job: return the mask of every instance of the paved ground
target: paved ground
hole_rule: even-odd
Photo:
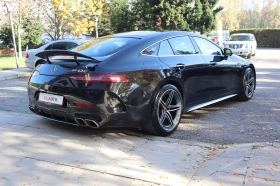
[[[184,115],[179,129],[169,138],[163,138],[152,136],[148,136],[133,130],[106,129],[96,130],[62,124],[44,119],[29,112],[27,108],[28,103],[27,98],[26,86],[27,78],[0,81],[0,186],[29,185],[110,185],[171,185],[178,186],[182,185],[193,186],[263,186],[280,185],[280,164],[279,121],[280,106],[279,102],[280,64],[279,50],[258,50],[257,57],[252,59],[257,68],[257,90],[253,99],[249,102],[244,103],[231,100],[222,102]]]
[[[217,144],[226,144],[260,142],[279,142],[280,138],[280,119],[279,115],[280,111],[280,59],[279,54],[280,50],[268,50],[262,49],[257,51],[257,56],[253,57],[251,61],[255,64],[257,71],[257,89],[253,98],[253,99],[248,102],[237,102],[234,100],[227,100],[211,106],[194,111],[183,116],[180,126],[175,133],[170,136],[171,138],[182,139],[199,142],[203,142]],[[31,113],[27,107],[28,104],[26,88],[27,78],[23,79],[17,79],[4,81],[0,81],[0,91],[1,89],[0,99],[1,103],[0,110],[24,113]]]
[[[89,130],[85,128],[71,126],[49,121],[30,114],[22,114],[11,112],[0,111],[0,168],[0,185],[6,186],[29,185],[42,186],[57,185],[61,186],[82,185],[127,185],[132,186],[149,185],[200,186],[261,186],[280,185],[280,143],[265,143],[234,145],[230,146],[220,146],[198,143],[194,143],[184,140],[180,140],[150,136],[137,137],[132,135],[127,135],[116,130]]]

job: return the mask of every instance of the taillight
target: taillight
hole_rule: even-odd
[[[29,58],[29,55],[27,51],[25,57],[28,58]]]
[[[113,74],[107,74],[103,75],[73,75],[69,77],[77,81],[88,82],[92,82],[101,83],[99,82],[106,83],[110,83],[127,82],[131,82],[131,80],[125,76],[121,75]]]
[[[89,109],[94,107],[93,106],[88,104],[79,103],[75,103],[73,104],[77,107],[85,108]]]

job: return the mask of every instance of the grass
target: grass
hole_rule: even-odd
[[[0,70],[6,70],[14,68],[16,68],[16,61],[15,57],[1,57],[0,55]],[[25,58],[23,56],[21,59],[20,57],[18,63],[19,67],[26,67],[25,62],[24,63]]]

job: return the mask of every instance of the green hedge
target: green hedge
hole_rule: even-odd
[[[233,30],[230,32],[231,34],[238,33],[251,33],[255,35],[258,45],[258,47],[265,47],[276,48],[280,48],[280,29],[261,29],[253,28],[251,29],[243,29]]]

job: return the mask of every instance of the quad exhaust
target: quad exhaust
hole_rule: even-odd
[[[81,126],[85,126],[95,128],[99,128],[99,126],[97,122],[91,119],[76,118],[75,119],[76,123]]]
[[[35,108],[31,106],[29,106],[30,112],[31,110],[34,114],[35,112]]]

